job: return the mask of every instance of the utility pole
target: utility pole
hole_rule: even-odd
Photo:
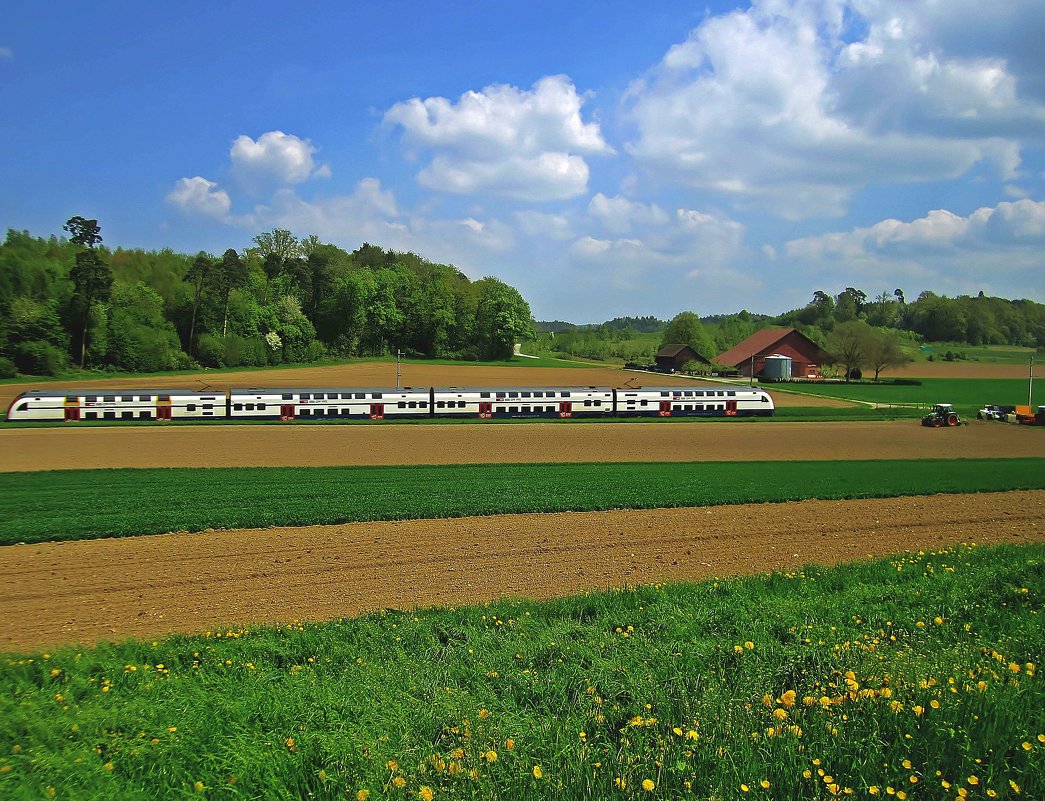
[[[1031,409],[1031,413],[1034,414],[1033,403],[1033,397],[1034,357],[1030,355],[1029,362],[1028,396],[1028,405]]]
[[[749,386],[753,386],[754,378],[754,354],[752,354],[750,358],[749,379]]]
[[[396,358],[396,389],[400,388],[401,375],[400,366],[400,359],[403,352],[397,347]]]

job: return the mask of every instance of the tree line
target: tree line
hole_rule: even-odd
[[[414,253],[386,250],[366,242],[352,253],[312,236],[300,239],[282,228],[258,234],[248,249],[186,255],[169,250],[106,249],[97,221],[74,216],[63,226],[69,237],[41,238],[10,229],[0,249],[0,377],[17,374],[56,375],[74,367],[149,373],[203,367],[259,366],[314,361],[324,356],[379,356],[400,350],[407,356],[494,360],[510,358],[515,342],[533,337],[530,307],[516,289],[490,276],[473,282],[453,266],[433,263]]]

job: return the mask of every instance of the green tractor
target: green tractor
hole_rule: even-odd
[[[927,415],[921,421],[923,426],[932,427],[957,426],[961,425],[960,417],[951,404],[940,403]]]

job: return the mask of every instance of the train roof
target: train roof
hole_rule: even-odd
[[[226,394],[224,389],[201,390],[180,388],[164,388],[140,387],[138,388],[72,388],[48,390],[30,390],[20,393],[19,397],[30,398],[71,397],[78,397],[90,395],[110,395],[114,396],[125,395],[166,395],[217,396]]]
[[[477,392],[490,392],[495,391],[499,392],[548,391],[601,391],[610,392],[612,388],[607,386],[559,385],[537,386],[450,386],[434,387],[434,391]]]
[[[428,392],[428,387],[282,387],[232,387],[230,391],[235,394],[252,393],[283,394],[296,394],[307,393],[312,394],[325,393],[385,393]]]
[[[713,390],[723,390],[759,392],[766,393],[766,389],[751,386],[719,383],[720,384],[695,384],[660,386],[651,386],[623,387],[618,389],[618,392],[640,391],[647,392],[682,391],[689,391],[698,390],[702,391]]]

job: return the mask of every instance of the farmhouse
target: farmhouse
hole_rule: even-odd
[[[766,328],[757,332],[734,347],[719,355],[716,360],[720,364],[738,369],[742,375],[748,377],[767,374],[767,366],[772,365],[770,372],[774,372],[777,366],[790,360],[790,370],[787,377],[804,378],[821,378],[821,365],[830,362],[830,356],[813,341],[793,328]]]
[[[684,365],[692,361],[696,361],[706,364],[710,364],[709,360],[702,356],[687,344],[667,344],[658,351],[655,358],[658,371],[665,372],[671,372],[682,369]]]

